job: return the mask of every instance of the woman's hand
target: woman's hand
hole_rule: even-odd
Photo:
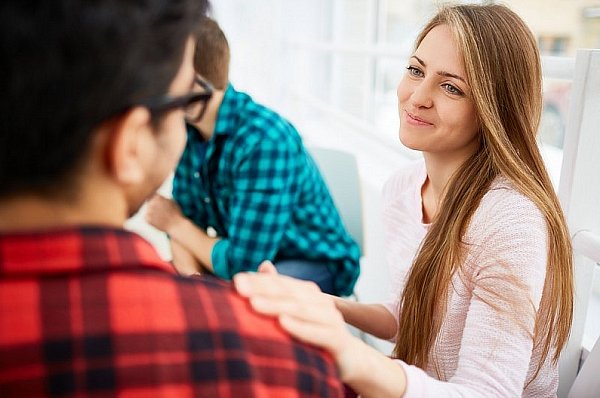
[[[363,397],[368,398],[402,397],[406,388],[406,376],[402,367],[350,334],[340,312],[335,305],[333,297],[322,293],[314,283],[299,280],[277,274],[274,266],[268,262],[263,262],[259,267],[259,273],[239,273],[233,277],[235,286],[240,295],[248,297],[253,308],[260,313],[277,317],[281,326],[297,339],[322,348],[332,355],[337,364],[341,379]]]
[[[151,225],[164,232],[169,233],[178,220],[182,219],[183,217],[182,213],[178,205],[172,200],[164,197],[156,193],[147,203],[147,206],[145,216],[146,221]]]
[[[331,353],[337,364],[343,380],[345,375],[351,373],[357,359],[353,354],[353,346],[362,342],[350,334],[341,314],[337,309],[332,297],[321,292],[315,283],[300,280],[277,274],[275,269],[271,263],[265,262],[259,268],[259,273],[241,273],[234,276],[234,284],[240,295],[248,297],[253,308],[260,313],[277,317],[282,327],[292,335],[300,340],[322,348]]]

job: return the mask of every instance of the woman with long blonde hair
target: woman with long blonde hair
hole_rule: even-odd
[[[393,175],[384,188],[384,220],[393,298],[386,304],[361,304],[323,295],[312,285],[273,274],[270,264],[262,265],[263,274],[237,276],[235,283],[240,294],[248,296],[256,311],[279,317],[281,325],[293,335],[328,350],[336,359],[342,379],[363,397],[463,396],[474,397],[555,397],[558,383],[557,361],[570,333],[573,301],[572,250],[564,217],[535,141],[542,108],[541,66],[535,39],[523,21],[504,5],[458,5],[441,8],[420,33],[398,90],[400,121],[400,139],[404,145],[423,153],[423,160]],[[384,357],[347,332],[344,321],[372,334],[396,341],[392,359]]]

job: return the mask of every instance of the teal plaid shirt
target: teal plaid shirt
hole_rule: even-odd
[[[350,295],[359,274],[359,248],[345,229],[327,188],[312,158],[308,155],[296,130],[288,121],[272,111],[256,103],[246,94],[237,91],[229,84],[219,110],[214,133],[209,142],[203,142],[197,130],[188,125],[188,142],[176,171],[173,186],[173,196],[185,215],[202,229],[213,228],[221,239],[215,245],[211,255],[215,274],[227,280],[240,271],[255,270],[263,260],[305,259],[325,262],[335,276],[335,287],[339,295]]]

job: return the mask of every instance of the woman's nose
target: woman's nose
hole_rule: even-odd
[[[422,81],[413,86],[409,97],[409,101],[413,107],[418,108],[423,108],[421,107],[430,108],[433,104],[433,99],[432,95],[431,88],[427,82]]]

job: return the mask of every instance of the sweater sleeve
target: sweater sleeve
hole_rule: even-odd
[[[424,396],[447,397],[511,397],[522,396],[529,372],[533,348],[533,337],[536,315],[540,303],[546,273],[547,255],[547,232],[545,220],[535,205],[528,199],[510,189],[498,189],[487,193],[474,215],[465,239],[468,252],[463,269],[464,275],[458,277],[465,285],[466,298],[458,299],[451,289],[448,306],[455,306],[453,314],[458,310],[464,315],[459,322],[446,318],[442,327],[445,333],[457,336],[456,341],[459,345],[457,363],[452,364],[457,370],[445,381],[437,380],[418,368],[401,363],[409,379],[405,398]]]

